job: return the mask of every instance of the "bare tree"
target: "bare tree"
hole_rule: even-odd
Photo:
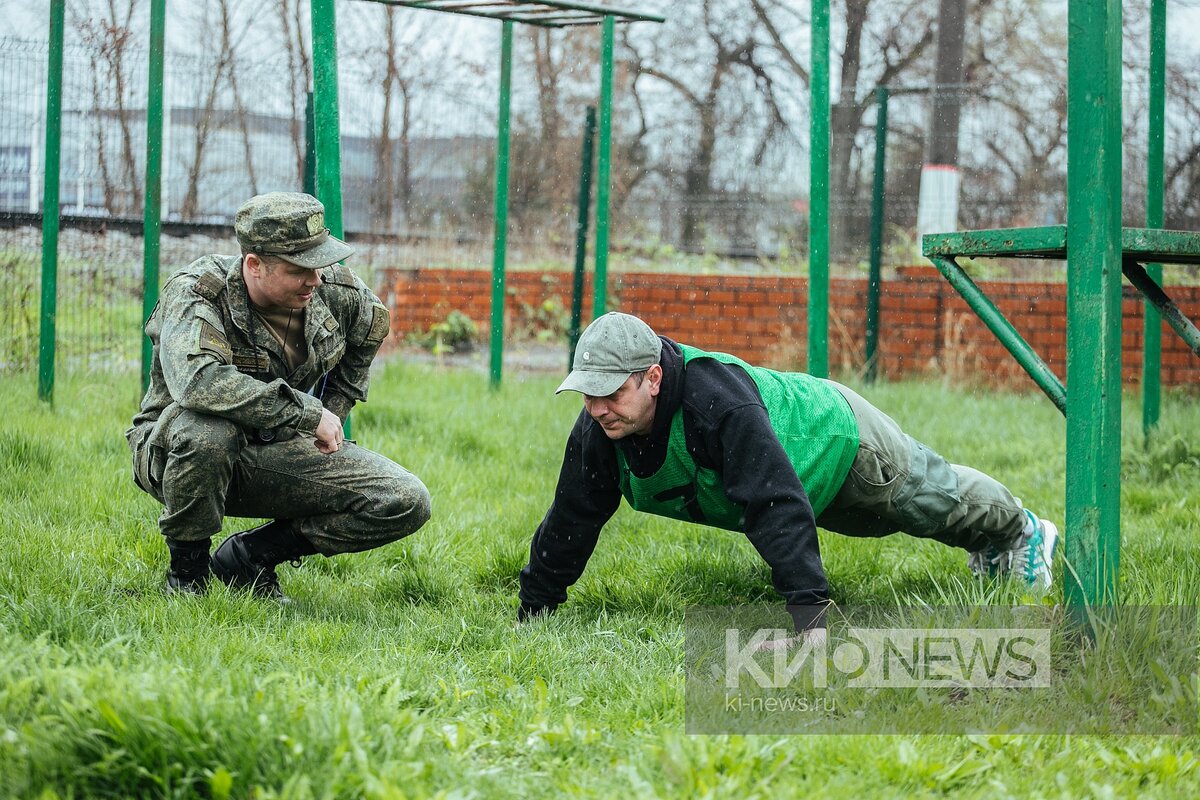
[[[73,24],[92,53],[91,87],[96,108],[101,111],[97,157],[104,187],[105,210],[114,215],[133,214],[140,209],[142,201],[140,174],[135,156],[133,132],[131,126],[132,110],[128,107],[133,79],[128,56],[136,41],[139,17],[137,0],[107,0],[101,16],[86,15],[87,11],[72,4]],[[118,144],[120,165],[115,171],[109,163],[103,110],[109,106],[102,87],[106,82],[111,84],[113,109],[120,134]]]
[[[686,117],[674,115],[665,122],[676,125],[676,133],[689,144],[679,188],[682,194],[681,244],[687,249],[700,249],[706,237],[704,219],[714,197],[714,179],[723,148],[750,150],[753,163],[760,165],[774,136],[787,127],[778,73],[765,57],[770,33],[745,0],[705,0],[676,8],[667,30],[641,34],[630,33],[622,40],[640,79],[662,83],[689,109]]]
[[[358,63],[378,88],[379,114],[373,146],[377,164],[375,177],[370,186],[371,227],[385,231],[394,230],[399,217],[407,224],[413,188],[412,137],[414,104],[426,91],[451,83],[446,64],[455,62],[453,48],[430,54],[428,44],[438,18],[428,12],[400,10],[390,6],[359,6],[346,18],[359,30],[382,31],[382,36],[362,37],[346,55]]]
[[[195,217],[199,210],[199,190],[204,171],[205,156],[214,127],[219,127],[222,121],[217,118],[217,106],[223,87],[229,84],[233,70],[236,43],[234,39],[231,0],[205,0],[193,23],[205,31],[204,39],[218,42],[216,62],[212,65],[203,94],[199,99],[194,120],[192,155],[188,170],[186,186],[180,210],[181,216],[186,219]]]
[[[311,40],[307,34],[308,28],[309,8],[307,0],[274,0],[275,18],[278,23],[282,49],[286,55],[288,84],[288,95],[291,107],[290,129],[297,186],[302,182],[305,171],[305,122],[308,93],[312,78]]]

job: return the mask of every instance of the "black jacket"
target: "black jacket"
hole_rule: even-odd
[[[773,585],[786,601],[799,630],[822,625],[829,590],[821,563],[814,516],[807,494],[775,433],[755,383],[743,369],[711,359],[692,360],[685,373],[682,351],[674,341],[664,337],[661,359],[663,378],[651,432],[645,436],[632,436],[613,442],[585,411],[581,411],[568,440],[554,499],[532,540],[529,561],[520,576],[521,616],[551,611],[567,599],[567,589],[580,577],[595,547],[601,529],[618,508],[621,498],[615,447],[620,447],[634,475],[649,477],[660,468],[666,455],[672,419],[682,405],[686,447],[700,466],[718,471],[729,499],[745,507],[742,530],[772,570]]]

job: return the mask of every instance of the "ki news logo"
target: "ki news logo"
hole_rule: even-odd
[[[762,689],[790,689],[798,678],[810,675],[812,688],[825,689],[832,685],[850,688],[1048,688],[1050,684],[1050,629],[1027,628],[966,629],[850,628],[837,637],[818,638],[815,642],[804,636],[792,647],[764,651],[764,642],[783,639],[790,634],[782,629],[757,629],[744,641],[742,629],[726,628],[724,678],[727,689],[741,689],[744,680]]]

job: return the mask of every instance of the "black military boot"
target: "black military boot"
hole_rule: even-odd
[[[210,539],[197,541],[168,540],[167,544],[170,551],[171,559],[164,586],[164,593],[171,594],[201,595],[205,592],[210,575],[209,560]]]
[[[212,573],[231,588],[250,589],[256,596],[282,603],[291,602],[281,591],[275,566],[288,561],[299,563],[300,558],[318,552],[311,543],[296,532],[290,520],[274,520],[256,528],[231,535],[213,553],[210,561]]]

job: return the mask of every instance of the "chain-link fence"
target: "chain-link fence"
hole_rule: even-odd
[[[340,63],[344,224],[357,252],[353,265],[369,278],[376,268],[491,267],[497,108],[494,73],[448,68],[434,82],[384,98],[378,69],[359,57]],[[807,266],[809,159],[805,97],[797,97],[796,119],[763,140],[723,128],[700,179],[695,154],[703,136],[682,112],[661,130],[642,130],[627,84],[614,115],[612,270],[779,270],[803,273]],[[60,200],[65,225],[60,245],[59,332],[68,365],[125,364],[137,359],[147,53],[132,46],[118,52],[76,39],[65,49]],[[304,86],[284,57],[252,62],[216,52],[205,57],[169,55],[164,75],[168,124],[164,125],[163,269],[166,274],[204,253],[235,251],[227,230],[236,206],[255,192],[301,189],[306,169]],[[960,93],[958,226],[972,228],[1052,224],[1065,221],[1065,86],[1046,81],[1018,94],[971,86]],[[0,363],[27,366],[35,357],[45,127],[46,43],[0,37]],[[558,99],[556,126],[548,125],[536,80],[514,80],[508,268],[568,269],[573,261],[579,145],[590,79]],[[832,112],[831,181],[831,252],[835,274],[862,274],[869,253],[876,108],[869,102],[854,110],[848,98]],[[884,269],[921,263],[916,221],[931,111],[931,93],[894,87],[888,109]],[[1024,277],[1061,275],[1061,264],[1003,265],[1007,273]],[[1128,125],[1127,150],[1135,154],[1143,127]]]

